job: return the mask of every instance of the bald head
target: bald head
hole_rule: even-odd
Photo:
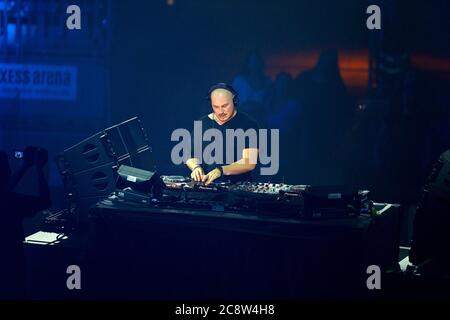
[[[222,124],[228,121],[233,117],[235,112],[235,108],[233,100],[234,96],[232,92],[222,88],[218,88],[211,92],[211,102],[214,114],[218,122]]]
[[[224,98],[228,98],[232,100],[234,96],[233,93],[228,90],[221,88],[220,88],[213,90],[211,93],[211,99],[214,97]]]

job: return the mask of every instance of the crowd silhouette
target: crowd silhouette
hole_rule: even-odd
[[[442,82],[430,75],[417,69],[412,63],[408,53],[383,52],[377,59],[377,88],[372,92],[368,91],[367,98],[363,103],[348,91],[339,70],[339,54],[336,48],[322,51],[315,66],[297,75],[281,72],[272,80],[266,74],[264,59],[257,53],[251,52],[245,60],[242,70],[234,79],[232,83],[240,98],[239,108],[257,120],[262,128],[280,129],[280,170],[276,176],[266,177],[275,182],[297,183],[319,185],[350,185],[356,188],[369,188],[377,199],[409,205],[416,204],[433,160],[450,147],[450,97]]]
[[[12,172],[9,161],[8,153],[0,150],[0,207],[2,230],[0,233],[0,249],[1,254],[0,273],[0,300],[7,299],[22,299],[27,297],[27,289],[26,268],[23,244],[24,238],[23,219],[32,217],[37,213],[51,206],[50,193],[49,187],[45,178],[43,169],[48,160],[48,153],[46,149],[39,149],[35,147],[26,147],[23,153],[22,163],[20,167],[16,172]],[[24,176],[33,166],[36,166],[37,176],[37,181],[39,193],[37,196],[27,195],[15,192],[16,187]]]

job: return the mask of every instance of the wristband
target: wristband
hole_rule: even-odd
[[[223,175],[223,167],[221,166],[217,166],[216,169],[218,169],[220,172],[222,177]]]

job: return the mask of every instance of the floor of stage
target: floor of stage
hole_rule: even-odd
[[[109,298],[91,294],[82,280],[81,285],[81,290],[68,290],[66,283],[68,278],[67,267],[71,265],[83,264],[86,246],[90,245],[85,233],[71,235],[66,239],[56,240],[56,233],[46,235],[48,241],[54,241],[52,245],[36,242],[30,242],[26,244],[28,299],[96,299]],[[349,296],[350,298],[375,299],[406,299],[410,298],[417,299],[445,299],[450,298],[449,290],[450,286],[450,279],[438,279],[408,276],[404,271],[409,263],[408,258],[409,247],[400,246],[398,261],[401,271],[382,274],[382,289],[360,296]],[[323,256],[322,262],[332,270],[334,261]],[[319,298],[316,294],[313,299]],[[129,298],[140,298],[135,296]],[[303,295],[300,299],[306,298]]]

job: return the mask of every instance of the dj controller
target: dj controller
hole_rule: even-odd
[[[196,182],[187,177],[179,176],[160,176],[164,186],[161,197],[154,197],[129,189],[116,191],[109,199],[138,203],[142,205],[166,208],[197,209],[201,210],[246,213],[284,217],[308,218],[343,217],[353,217],[365,212],[369,212],[371,204],[368,197],[369,191],[351,190],[340,187],[315,187],[308,185],[294,185],[279,183],[257,182],[245,182],[234,184],[226,182],[212,183],[208,185],[201,182]]]
[[[229,191],[247,193],[255,195],[278,195],[284,192],[293,192],[298,193],[299,191],[303,191],[308,187],[305,185],[292,185],[273,183],[263,183],[245,182],[234,184],[226,182],[206,184],[202,182],[195,182],[188,178],[180,176],[161,176],[162,180],[168,189],[177,189],[209,191]]]

